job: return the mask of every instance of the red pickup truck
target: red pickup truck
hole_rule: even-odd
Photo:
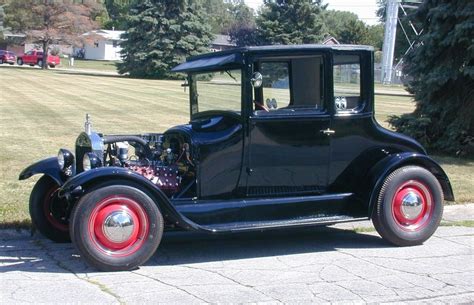
[[[41,67],[43,63],[43,52],[35,50],[32,50],[27,52],[23,55],[19,55],[17,58],[17,64],[19,65],[28,64],[31,66],[37,65]],[[47,58],[47,65],[52,68],[60,64],[60,60],[59,56],[48,55]]]

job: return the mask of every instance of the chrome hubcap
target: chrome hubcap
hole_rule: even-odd
[[[127,212],[123,211],[117,211],[108,215],[103,225],[103,231],[105,236],[111,241],[116,243],[120,243],[128,240],[131,236],[133,232],[134,228],[134,223],[132,217]]]
[[[416,219],[421,213],[423,209],[423,199],[417,193],[413,192],[408,192],[403,198],[402,200],[401,207],[402,212],[407,219],[410,220]]]

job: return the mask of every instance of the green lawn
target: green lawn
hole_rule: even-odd
[[[116,65],[116,61],[107,61],[91,60],[87,60],[75,59],[74,62],[74,66],[69,66],[69,59],[67,58],[62,58],[61,61],[61,66],[59,67],[74,70],[86,70],[84,69],[91,70],[113,72],[117,71]]]
[[[86,75],[57,70],[42,71],[38,69],[26,69],[0,66],[0,139],[2,146],[0,153],[0,226],[16,222],[28,222],[28,197],[37,177],[21,182],[17,180],[19,172],[34,161],[50,156],[56,155],[58,148],[63,147],[73,150],[75,138],[82,131],[85,113],[91,113],[94,129],[104,133],[130,133],[161,132],[174,125],[185,122],[189,119],[188,95],[181,86],[182,81],[139,80],[120,77],[94,75]],[[473,202],[474,161],[461,160],[454,158],[436,157],[451,178],[457,200],[461,202]],[[384,122],[388,114],[399,114],[411,111],[414,106],[409,97],[379,96],[376,99],[377,120],[386,126]]]

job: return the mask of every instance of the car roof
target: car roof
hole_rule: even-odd
[[[211,71],[221,67],[231,68],[233,66],[238,66],[242,64],[242,59],[244,54],[250,54],[283,53],[287,53],[290,55],[297,52],[312,51],[368,51],[373,52],[374,48],[372,46],[360,45],[333,45],[311,44],[306,44],[302,45],[279,45],[257,46],[242,47],[223,51],[214,52],[188,57],[185,62],[171,69],[174,72]]]

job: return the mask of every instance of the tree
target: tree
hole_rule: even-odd
[[[377,25],[368,26],[367,29],[367,37],[365,43],[372,46],[377,50],[382,50],[383,45],[384,33],[384,26],[381,24],[375,24]]]
[[[126,21],[130,8],[137,0],[104,0],[104,5],[106,9],[108,15],[108,19],[103,24],[104,28],[110,29],[121,30],[126,30]]]
[[[351,12],[345,11],[326,10],[324,13],[324,22],[328,34],[336,38],[340,43],[351,44],[360,44],[371,45],[378,49],[382,49],[383,37],[383,26],[379,25],[369,26],[359,19],[357,15]]]
[[[198,3],[191,0],[181,0],[177,1],[167,0],[143,0],[134,4],[127,19],[128,31],[123,35],[122,50],[123,62],[118,64],[119,73],[128,73],[133,77],[162,78],[172,78],[177,76],[169,72],[171,68],[184,61],[187,56],[196,55],[208,51],[212,38],[211,29],[207,24]]]
[[[340,43],[349,44],[365,44],[367,39],[368,33],[367,28],[364,22],[358,19],[357,15],[351,12],[343,11],[328,10],[324,12],[324,21],[329,34],[337,39]]]
[[[257,19],[257,26],[259,30],[260,40],[262,44],[293,44],[316,43],[321,42],[324,36],[324,30],[322,18],[322,12],[326,7],[321,4],[322,0],[264,0],[264,5]]]
[[[94,1],[83,1],[79,4],[64,2],[28,0],[17,0],[10,3],[6,8],[6,23],[14,31],[21,31],[26,33],[27,39],[34,43],[41,44],[44,52],[47,53],[51,44],[57,44],[64,43],[77,45],[85,40],[81,38],[82,34],[98,27],[93,17],[100,9]],[[47,69],[47,61],[43,60],[43,69]]]
[[[259,44],[258,34],[254,12],[253,10],[243,3],[240,3],[235,5],[231,8],[231,12],[234,18],[234,22],[230,27],[228,31],[228,35],[230,36],[230,40],[238,46],[250,46]]]
[[[474,25],[474,2],[462,0],[427,0],[419,8],[415,17],[422,25],[424,30],[416,48],[408,54],[406,62],[405,71],[413,80],[409,82],[408,90],[415,95],[416,108],[413,113],[400,116],[392,116],[389,121],[398,131],[411,135],[430,149],[441,152],[474,155],[474,46],[472,42],[472,29]]]

